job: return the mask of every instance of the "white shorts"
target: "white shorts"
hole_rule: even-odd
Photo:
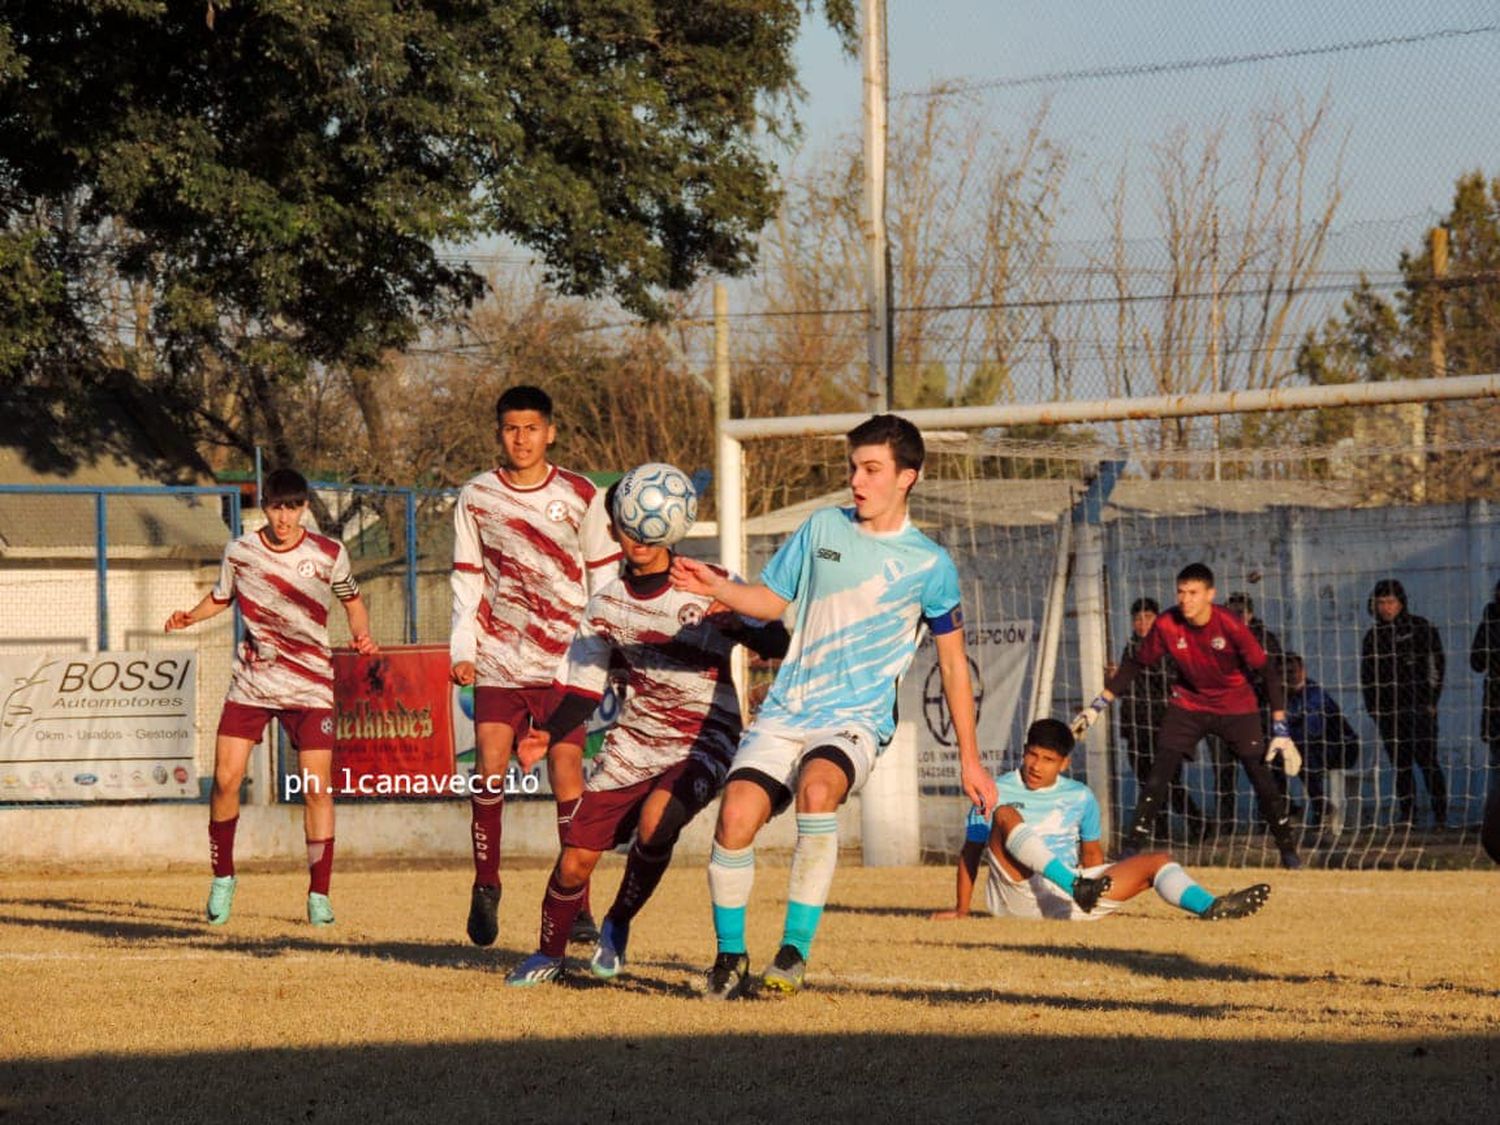
[[[1101,898],[1090,913],[1082,911],[1068,894],[1039,874],[1014,882],[1004,871],[990,847],[986,845],[984,853],[989,873],[986,891],[986,904],[993,916],[1082,922],[1096,921],[1111,914],[1123,904],[1115,900]],[[1079,873],[1088,878],[1096,878],[1108,869],[1108,863],[1082,869]]]
[[[853,767],[854,773],[848,794],[858,792],[869,776],[878,755],[876,734],[872,729],[856,724],[810,729],[798,728],[772,721],[755,721],[743,734],[729,772],[728,781],[734,781],[735,775],[747,770],[757,771],[782,785],[789,796],[795,794],[798,774],[806,753],[819,748],[830,748],[841,752]],[[779,813],[785,804],[778,804],[774,811]]]

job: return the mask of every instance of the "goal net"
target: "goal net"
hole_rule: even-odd
[[[1284,788],[1308,863],[1331,866],[1435,866],[1473,863],[1485,791],[1500,768],[1500,405],[1500,376],[1163,400],[908,412],[925,433],[929,460],[910,500],[913,521],[948,549],[960,569],[983,759],[997,773],[1018,766],[1025,725],[1038,716],[1070,717],[1097,693],[1151,604],[1164,611],[1175,603],[1175,574],[1188,563],[1205,562],[1216,575],[1217,601],[1244,615],[1258,636],[1295,673],[1290,707],[1309,765]],[[720,430],[729,469],[742,484],[743,522],[727,519],[726,556],[752,577],[811,510],[848,501],[843,434],[861,418],[848,416],[731,421]],[[1226,748],[1207,741],[1186,765],[1155,828],[1160,842],[1193,862],[1257,865],[1276,861],[1247,778]],[[930,642],[924,641],[899,693],[901,719],[915,736],[922,853],[950,857],[961,844],[967,803],[958,787],[957,757]],[[1143,676],[1075,752],[1071,769],[1099,795],[1109,835],[1128,826],[1169,687]],[[1395,591],[1400,604],[1389,622],[1380,617],[1375,595]],[[774,669],[752,673],[762,686]]]

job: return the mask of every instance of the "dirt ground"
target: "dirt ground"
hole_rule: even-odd
[[[1204,871],[1210,890],[1266,880],[1275,888],[1266,911],[1247,921],[1206,925],[1146,894],[1119,917],[1088,926],[978,918],[939,924],[926,913],[948,903],[948,868],[864,869],[847,862],[838,873],[802,995],[711,1004],[689,988],[713,951],[702,861],[671,871],[632,933],[630,974],[609,985],[588,979],[583,948],[570,984],[507,990],[503,973],[535,945],[543,869],[508,871],[497,947],[476,950],[463,935],[470,877],[463,866],[335,871],[336,927],[313,931],[302,919],[305,872],[243,872],[232,921],[220,930],[204,924],[205,873],[0,875],[0,1120],[393,1121],[487,1117],[497,1121],[856,1120],[974,1121],[980,1116],[1026,1121],[1500,1121],[1500,872]],[[752,961],[760,968],[777,946],[787,870],[762,863],[749,919]],[[623,865],[607,856],[592,891],[601,916]]]

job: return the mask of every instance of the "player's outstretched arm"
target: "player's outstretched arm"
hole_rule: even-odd
[[[343,602],[352,638],[352,647],[362,655],[373,655],[378,653],[378,646],[370,634],[368,610],[361,595],[356,596]]]
[[[966,841],[961,850],[957,864],[955,905],[953,909],[934,912],[930,916],[930,920],[954,920],[969,916],[973,891],[977,880],[979,865],[985,845],[976,841]]]
[[[996,807],[997,793],[994,778],[981,762],[978,751],[973,693],[963,630],[955,629],[934,637],[944,695],[952,720],[960,757],[960,780],[965,793],[982,815],[989,816]]]
[[[698,560],[678,556],[672,560],[671,583],[677,589],[712,598],[740,614],[764,621],[774,621],[780,618],[789,603],[762,584],[738,583]]]
[[[210,593],[191,609],[186,611],[180,610],[173,612],[166,621],[164,628],[165,633],[186,629],[197,623],[211,618],[227,609],[230,603],[216,601]]]

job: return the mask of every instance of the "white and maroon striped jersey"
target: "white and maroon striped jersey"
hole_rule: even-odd
[[[595,790],[620,788],[654,777],[691,755],[710,765],[720,778],[728,771],[741,733],[741,719],[737,695],[730,673],[730,653],[736,641],[704,618],[711,598],[673,589],[669,584],[646,596],[635,594],[622,576],[609,584],[591,598],[556,682],[572,693],[601,698],[612,667],[624,667],[627,678],[625,700],[615,725],[609,728],[588,787]]]
[[[601,489],[581,475],[552,466],[542,483],[524,488],[511,483],[501,471],[490,470],[470,480],[461,491],[456,509],[450,661],[475,663],[477,686],[517,688],[551,685],[586,604],[589,592],[616,576],[620,550],[611,537]]]
[[[210,596],[221,605],[238,599],[247,637],[236,653],[227,700],[270,709],[317,709],[333,707],[333,674],[327,627],[328,612],[334,598],[349,601],[359,594],[343,543],[306,530],[294,545],[277,548],[261,530],[244,534],[227,545],[218,580]]]

